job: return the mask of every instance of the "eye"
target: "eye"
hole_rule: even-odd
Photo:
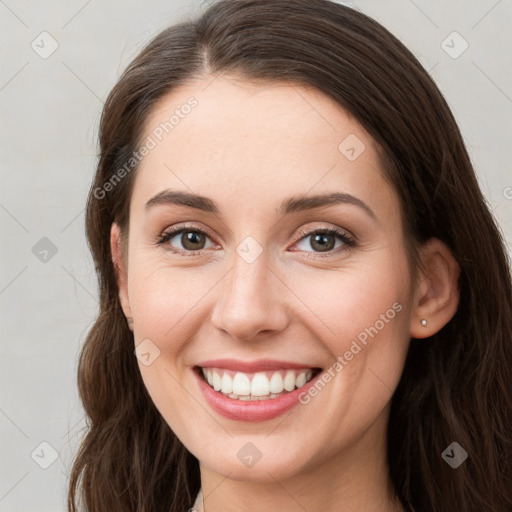
[[[331,256],[333,253],[332,249],[335,248],[336,240],[338,240],[342,243],[336,248],[342,247],[342,251],[346,250],[355,245],[355,239],[340,229],[332,228],[318,228],[311,231],[303,231],[299,234],[300,236],[299,243],[303,243],[306,247],[298,248],[301,250],[307,251],[307,246],[314,249],[315,253],[314,257],[318,257]],[[320,253],[328,253],[326,254],[318,254],[316,251]],[[334,251],[334,254],[338,253],[339,251]]]
[[[183,227],[172,228],[161,235],[157,242],[160,246],[165,244],[165,248],[173,252],[188,256],[192,256],[200,254],[200,251],[208,247],[204,244],[209,238],[208,234],[203,230],[195,226],[181,226]],[[173,240],[176,239],[176,243],[182,244],[180,249],[173,246]]]
[[[200,255],[202,250],[215,245],[211,242],[209,246],[205,244],[210,238],[207,232],[194,225],[171,228],[163,233],[158,239],[157,244],[164,246],[166,250],[187,256],[193,256]],[[336,244],[336,240],[341,242],[337,248],[342,250],[347,250],[356,244],[355,239],[343,230],[335,228],[318,228],[310,231],[304,230],[299,233],[299,238],[295,245],[301,243],[308,245],[307,239],[310,238],[309,243],[309,247],[314,249],[314,257],[321,257],[330,256],[340,251],[332,251]],[[309,252],[307,247],[299,248],[299,250]],[[181,244],[181,247],[174,247],[175,242]]]

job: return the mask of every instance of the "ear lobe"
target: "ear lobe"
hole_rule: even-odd
[[[411,312],[411,319],[410,334],[412,338],[426,338],[436,333],[450,321],[456,312],[459,302],[459,295],[458,280],[460,273],[460,267],[448,247],[443,242],[436,238],[431,238],[421,249],[421,258],[422,266],[419,270],[414,296],[413,308]]]
[[[133,318],[129,302],[127,280],[127,274],[126,263],[122,253],[120,231],[119,226],[114,222],[111,228],[110,240],[112,259],[116,275],[119,292],[119,297],[122,308],[127,320],[130,330],[133,331]]]

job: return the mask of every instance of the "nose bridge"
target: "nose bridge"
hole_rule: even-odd
[[[255,240],[248,237],[237,247],[233,257],[233,263],[231,269],[226,276],[220,290],[221,296],[216,304],[213,316],[213,322],[218,328],[228,332],[233,338],[248,340],[253,338],[261,331],[276,331],[284,328],[287,321],[286,313],[282,303],[283,292],[282,285],[270,269],[267,254]]]

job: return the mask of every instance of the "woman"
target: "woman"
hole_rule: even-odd
[[[324,0],[220,0],[197,19],[164,29],[132,62],[106,100],[100,128],[100,159],[88,200],[86,228],[100,284],[100,311],[84,345],[79,364],[79,391],[91,425],[74,462],[69,491],[69,511],[76,511],[77,491],[88,511],[168,511],[286,510],[473,511],[512,511],[511,275],[502,237],[485,203],[456,122],[439,90],[412,54],[381,25],[353,9]]]

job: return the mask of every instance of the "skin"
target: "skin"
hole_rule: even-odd
[[[317,89],[284,83],[265,85],[225,76],[207,76],[176,89],[162,99],[149,115],[145,126],[145,137],[193,95],[199,103],[142,161],[136,175],[130,206],[129,237],[124,255],[117,225],[112,224],[111,241],[113,259],[119,270],[120,300],[134,335],[135,347],[148,338],[161,352],[149,366],[138,363],[148,392],[167,423],[200,464],[202,489],[206,511],[388,511],[403,510],[392,492],[386,462],[386,437],[390,400],[401,376],[410,339],[430,337],[451,319],[458,305],[458,265],[445,245],[434,238],[420,250],[424,267],[413,276],[408,266],[398,197],[382,174],[374,140],[351,115]],[[287,413],[269,421],[250,423],[226,419],[212,410],[201,394],[191,368],[202,360],[226,357],[248,360],[269,357],[327,369],[349,349],[356,336],[375,323],[397,302],[402,307],[307,405],[300,404]],[[343,203],[278,218],[275,209],[288,196],[334,192],[349,193],[364,202],[375,214],[375,220],[359,206]],[[191,257],[174,253],[155,243],[163,232],[186,221],[207,232],[207,238],[195,242],[199,254]],[[165,189],[193,192],[211,198],[220,208],[221,216],[181,206],[157,205],[145,212],[144,203]],[[299,229],[338,227],[358,240],[352,247],[326,233],[329,242],[337,244],[325,253],[314,242],[314,236],[300,235]],[[364,151],[352,162],[337,147],[351,133],[366,145]],[[264,249],[261,255],[249,264],[235,249],[249,235]],[[263,454],[255,465],[246,468],[236,454],[249,441]],[[185,251],[181,234],[166,244]]]

